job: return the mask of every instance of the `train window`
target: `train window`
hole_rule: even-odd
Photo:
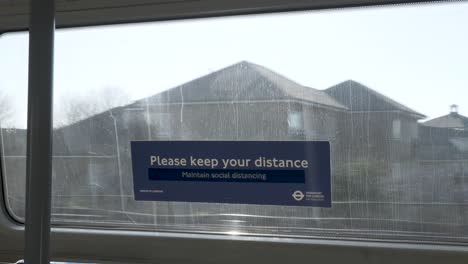
[[[0,36],[0,138],[1,172],[4,178],[5,192],[7,207],[14,214],[24,215],[25,199],[26,150],[27,97],[28,79],[28,35],[23,33],[13,33]]]
[[[52,220],[55,225],[68,226],[266,236],[348,238],[443,242],[468,242],[468,91],[468,56],[466,31],[468,3],[457,3],[340,10],[313,11],[200,19],[58,30],[56,34],[53,169],[53,199]],[[314,140],[329,141],[331,145],[333,199],[331,208],[176,202],[143,202],[134,200],[130,150],[130,142],[136,140],[255,140],[259,141]],[[26,35],[11,34],[0,38],[2,90],[18,99],[4,101],[18,106],[10,111],[18,121],[2,126],[2,160],[8,205],[13,216],[20,222],[24,217],[25,130],[23,102],[27,63]]]
[[[59,262],[53,261],[49,263],[54,264],[79,264],[81,263],[75,262]],[[24,260],[20,260],[16,262],[14,263],[16,264],[24,264]],[[2,263],[1,261],[0,263]],[[97,264],[96,262],[95,264]]]

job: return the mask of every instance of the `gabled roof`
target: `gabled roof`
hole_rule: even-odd
[[[374,90],[358,82],[352,80],[348,80],[331,87],[325,90],[325,92],[347,107],[351,111],[364,111],[368,112],[377,111],[400,111],[419,119],[426,118],[423,114],[417,112]]]
[[[202,103],[209,102],[258,101],[285,100],[295,100],[338,109],[345,109],[347,108],[322,91],[303,86],[285,77],[262,66],[245,61],[240,62],[196,79],[143,100],[138,101],[135,103],[149,103],[153,104],[164,103],[191,103],[198,102]]]
[[[444,116],[429,120],[423,123],[423,125],[433,127],[447,128],[451,128],[468,129],[468,117],[459,114],[454,112]]]

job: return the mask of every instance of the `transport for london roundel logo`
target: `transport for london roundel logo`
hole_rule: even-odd
[[[304,198],[304,194],[300,191],[299,190],[295,191],[292,195],[292,196],[296,201],[300,201]]]

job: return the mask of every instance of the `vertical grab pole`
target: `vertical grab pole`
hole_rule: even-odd
[[[29,47],[28,109],[27,157],[26,205],[25,242],[25,264],[50,264],[50,229],[51,195],[52,153],[52,119],[53,87],[53,57],[55,22],[55,0],[30,0]]]

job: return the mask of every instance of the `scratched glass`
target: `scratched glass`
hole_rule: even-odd
[[[143,230],[295,237],[313,237],[405,240],[432,242],[468,242],[468,105],[466,101],[468,97],[468,38],[466,32],[468,5],[465,1],[452,3],[255,15],[59,30],[56,35],[53,176],[53,223],[68,226],[85,226]],[[143,202],[134,200],[130,142],[137,140],[251,140],[255,141],[316,140],[331,142],[332,208],[315,208],[179,202]],[[2,174],[10,213],[19,221],[24,220],[27,60],[27,35],[23,33],[4,34],[0,39],[0,98]]]

